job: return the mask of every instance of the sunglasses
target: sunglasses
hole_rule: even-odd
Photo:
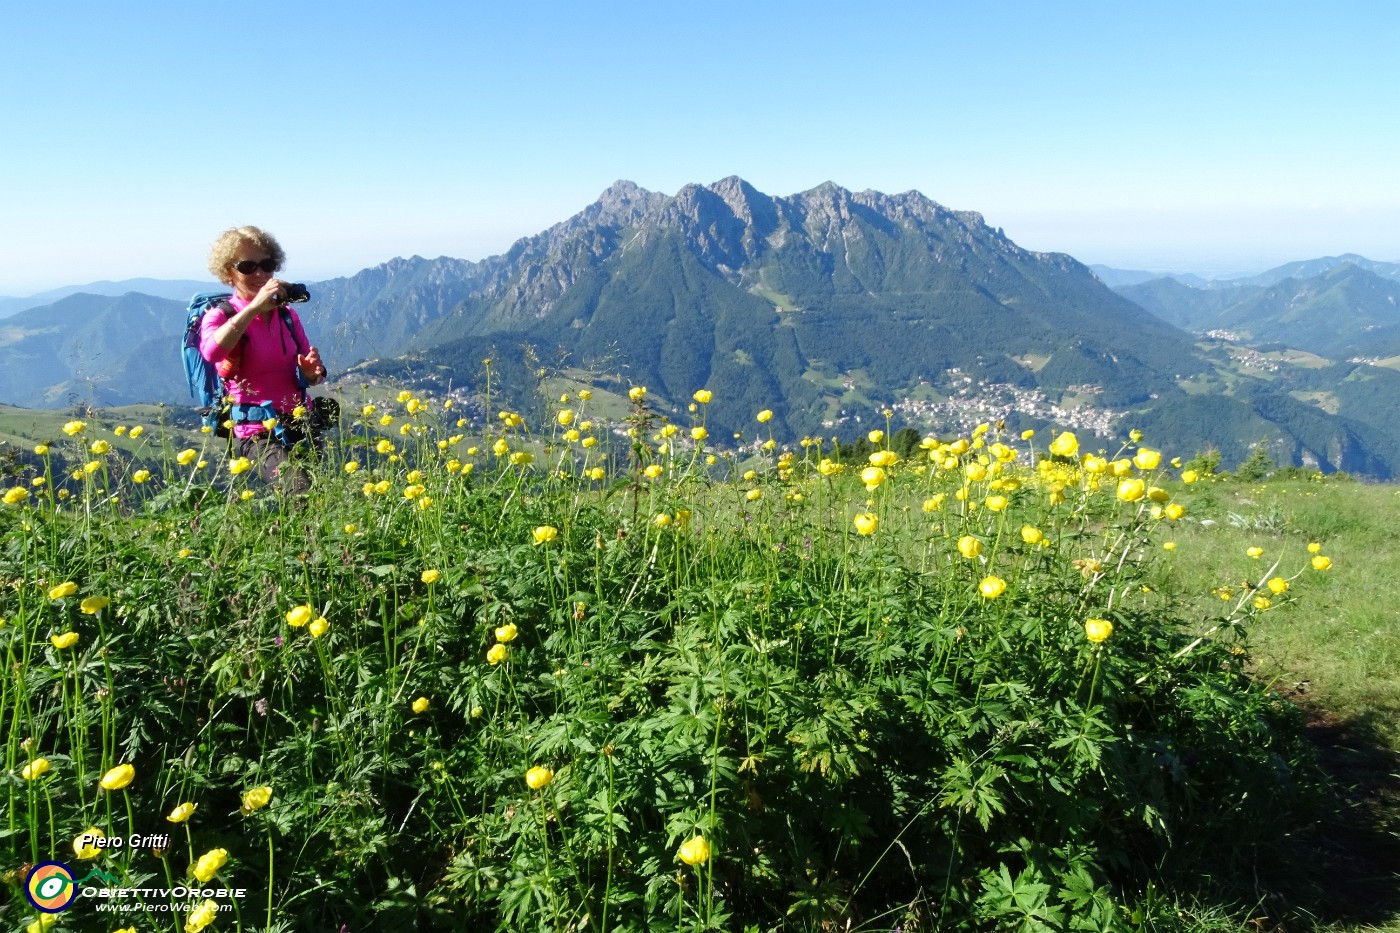
[[[239,273],[245,275],[250,275],[259,269],[268,274],[274,273],[277,269],[277,264],[271,257],[260,261],[246,260],[235,263],[233,267]]]

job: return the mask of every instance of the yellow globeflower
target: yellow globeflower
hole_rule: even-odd
[[[51,765],[47,758],[39,757],[26,764],[21,771],[21,776],[23,780],[30,781],[35,780],[51,770]]]
[[[873,491],[886,480],[886,473],[881,467],[875,466],[871,466],[863,469],[861,474],[861,478],[865,485],[868,491]]]
[[[745,499],[748,501],[756,501],[762,498],[762,491],[757,489],[751,489],[745,495]]]
[[[1053,455],[1068,457],[1077,454],[1079,443],[1074,433],[1064,432],[1055,438],[1048,447]]]
[[[318,639],[326,634],[329,629],[329,622],[323,617],[318,617],[311,622],[308,627],[308,631],[312,638]]]
[[[1282,578],[1276,577],[1269,580],[1267,584],[1270,591],[1275,595],[1281,595],[1289,590],[1289,582]]]
[[[79,420],[74,420],[65,423],[62,428],[63,431],[66,435],[73,436],[81,432],[87,428],[86,422]]]
[[[639,402],[645,399],[647,392],[646,386],[634,386],[629,389],[628,396],[631,401],[635,402]]]
[[[144,427],[139,425],[131,428],[128,433],[128,436],[132,438],[140,438],[144,432]]]
[[[76,583],[72,581],[68,581],[54,587],[49,590],[48,595],[51,600],[56,600],[74,595],[77,591],[78,587]]]
[[[133,481],[139,484],[147,482],[152,477],[149,471],[143,469],[135,471],[132,475]]]
[[[1161,456],[1160,452],[1146,447],[1142,447],[1138,449],[1133,458],[1133,463],[1141,470],[1148,471],[1155,470],[1160,464],[1161,460]]]
[[[191,448],[186,448],[176,455],[176,462],[181,465],[188,465],[194,461],[198,455],[197,451]]]
[[[191,911],[184,926],[185,933],[199,933],[217,919],[219,908],[218,903],[212,899],[206,899]]]
[[[703,389],[695,391],[692,396],[695,401],[701,404],[708,404],[712,399],[712,392],[708,390]]]
[[[49,452],[49,448],[47,444],[39,444],[34,447],[34,453],[39,456],[46,456]]]
[[[591,480],[596,481],[604,479],[606,475],[605,469],[601,467],[594,467],[587,470],[585,474],[586,477]]]
[[[518,627],[513,623],[507,623],[507,624],[496,628],[494,634],[498,642],[504,644],[513,641],[518,635]]]
[[[965,468],[965,473],[969,481],[979,482],[985,479],[987,475],[987,468],[982,464],[974,461],[967,464]]]
[[[1194,470],[1186,470],[1182,472],[1181,477],[1182,482],[1186,484],[1191,484],[1195,482],[1199,479],[1199,474]]]
[[[707,429],[701,426],[698,426],[691,429],[690,433],[693,440],[702,441],[708,437]]]
[[[123,789],[129,785],[134,778],[135,772],[134,767],[129,764],[121,764],[111,769],[100,779],[99,783],[102,788],[111,791]]]
[[[1115,477],[1123,477],[1128,476],[1132,473],[1133,467],[1132,462],[1126,458],[1120,458],[1109,463],[1108,465],[1110,474]]]
[[[773,411],[765,409],[757,413],[756,420],[761,423],[765,423],[771,420],[773,416]]]
[[[880,450],[870,454],[868,459],[871,464],[878,467],[888,467],[892,466],[899,461],[899,457],[894,451],[888,450]]]
[[[432,584],[436,582],[442,577],[438,570],[430,568],[422,571],[420,578],[424,584]]]
[[[242,812],[246,814],[266,807],[270,802],[273,796],[273,790],[270,786],[264,785],[249,790],[242,796]]]
[[[412,711],[416,714],[421,714],[427,711],[430,705],[429,699],[421,696],[414,700],[411,706]]]
[[[877,429],[868,432],[867,438],[870,443],[875,444],[880,444],[884,439],[886,433],[882,430]]]
[[[1146,494],[1148,499],[1154,502],[1159,503],[1166,502],[1169,496],[1166,490],[1156,486],[1149,486]]]
[[[868,536],[874,534],[878,527],[879,520],[875,514],[867,512],[857,514],[854,518],[853,523],[859,535]]]
[[[1082,468],[1084,472],[1095,475],[1108,471],[1108,464],[1107,459],[1093,455],[1086,455],[1083,459]]]
[[[679,859],[687,865],[695,866],[703,864],[711,858],[711,849],[706,839],[702,836],[697,835],[683,842],[677,853]]]
[[[538,545],[548,543],[557,539],[558,535],[558,529],[553,526],[539,526],[534,529],[533,534],[533,538],[534,544]]]
[[[97,440],[90,445],[90,452],[98,455],[102,455],[110,452],[111,448],[110,444],[104,440]]]
[[[492,646],[487,652],[486,659],[492,666],[497,665],[507,659],[509,650],[505,644],[497,643]]]
[[[923,501],[921,509],[925,512],[932,512],[940,509],[944,500],[946,494],[940,493]]]
[[[987,509],[994,512],[998,512],[1004,510],[1008,504],[1008,499],[1004,496],[994,495],[986,498],[984,502]]]
[[[231,474],[236,475],[249,471],[253,465],[251,461],[245,457],[239,457],[229,462],[228,470]]]
[[[1312,542],[1307,547],[1307,551],[1311,554],[1316,554],[1321,552],[1321,544],[1317,542]]]
[[[660,527],[667,527],[671,525],[673,521],[672,515],[662,512],[653,517],[653,523]]]
[[[1246,549],[1246,555],[1253,559],[1258,559],[1262,557],[1265,551],[1261,547],[1253,546]]]
[[[70,631],[65,633],[50,636],[51,643],[56,650],[64,650],[73,646],[79,641],[79,635],[74,632]],[[1316,565],[1316,558],[1313,563]]]
[[[182,823],[188,821],[197,808],[197,804],[190,802],[185,802],[176,806],[166,817],[167,821],[174,823]]]
[[[1328,570],[1332,565],[1330,557],[1320,554],[1312,556],[1311,564],[1314,569],[1320,571]]]
[[[293,627],[299,627],[304,626],[310,622],[314,615],[312,608],[308,605],[299,605],[290,610],[285,614],[285,618],[288,624]]]
[[[651,479],[659,478],[664,473],[664,468],[659,464],[649,464],[643,471],[644,475]]]
[[[105,596],[91,596],[83,599],[80,604],[81,611],[85,614],[96,614],[107,607],[110,603],[110,599]]]
[[[1026,544],[1033,545],[1039,544],[1043,537],[1043,532],[1039,529],[1030,525],[1023,525],[1020,533],[1022,539]]]
[[[575,419],[575,412],[569,409],[562,409],[556,414],[557,422],[562,426],[569,426]]]
[[[1183,517],[1186,513],[1185,508],[1177,503],[1171,503],[1166,506],[1164,510],[1164,514],[1169,520],[1176,521]]]
[[[1145,484],[1141,479],[1129,478],[1121,481],[1117,489],[1117,497],[1123,501],[1132,502],[1140,500],[1144,496],[1146,491]]]
[[[976,537],[971,535],[965,535],[958,540],[957,547],[962,556],[967,559],[975,559],[981,554],[983,547],[982,541]]]
[[[21,487],[13,487],[4,494],[3,500],[5,504],[12,505],[17,504],[28,498],[30,494],[27,488]]]
[[[103,849],[97,847],[95,842],[106,838],[104,833],[97,827],[91,826],[78,835],[73,841],[73,847],[76,857],[81,860],[86,860],[95,858],[101,854]]]
[[[1272,605],[1271,600],[1267,597],[1261,595],[1255,597],[1252,602],[1254,608],[1262,611],[1270,609]]]
[[[532,790],[540,790],[549,785],[552,781],[554,777],[553,771],[543,766],[535,766],[526,771],[525,780],[528,787]]]
[[[994,576],[987,576],[979,583],[979,591],[984,598],[993,599],[999,597],[1004,591],[1006,587],[1005,581],[998,577]]]
[[[1091,618],[1086,621],[1084,626],[1086,637],[1091,643],[1097,644],[1103,642],[1112,634],[1114,627],[1110,620]]]
[[[193,876],[202,883],[208,883],[227,862],[228,858],[227,850],[222,848],[215,848],[200,856],[192,870]]]

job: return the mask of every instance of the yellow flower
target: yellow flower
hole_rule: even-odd
[[[147,482],[152,477],[149,471],[143,469],[135,471],[132,475],[133,481],[139,484]]]
[[[1090,454],[1083,457],[1082,467],[1085,472],[1094,475],[1108,471],[1108,464],[1107,459]]]
[[[757,489],[750,489],[745,495],[745,499],[748,501],[756,501],[760,499],[762,495],[761,491]]]
[[[415,714],[421,714],[427,711],[430,705],[429,699],[421,696],[414,700],[411,706],[412,710]]]
[[[352,474],[358,471],[360,467],[360,465],[358,461],[351,460],[346,462],[343,466],[344,473]]]
[[[561,409],[557,415],[557,421],[562,426],[567,426],[573,423],[576,414],[571,410],[567,409]]]
[[[35,780],[51,770],[51,765],[47,758],[39,757],[28,763],[21,771],[21,776],[23,780],[30,781]]]
[[[864,512],[856,515],[852,521],[859,535],[866,536],[874,534],[878,527],[879,521],[878,516],[872,513]]]
[[[1156,469],[1160,465],[1161,459],[1161,455],[1159,451],[1144,447],[1140,447],[1135,454],[1133,458],[1133,462],[1140,470],[1149,471]]]
[[[46,456],[49,452],[49,447],[45,444],[39,444],[34,447],[34,453],[39,456]]]
[[[94,460],[84,464],[83,471],[86,474],[91,474],[95,473],[102,468],[102,462]]]
[[[438,570],[429,568],[423,571],[420,576],[423,583],[430,584],[437,582],[442,577]]]
[[[79,640],[79,635],[74,632],[70,631],[62,634],[52,635],[50,638],[51,643],[56,650],[63,650],[69,648],[76,644]]]
[[[285,614],[285,618],[288,624],[293,627],[300,627],[309,623],[313,617],[313,609],[308,605],[299,605],[290,610]]]
[[[545,544],[556,540],[558,536],[558,529],[553,526],[537,526],[533,532],[533,540],[535,545]]]
[[[708,433],[706,429],[700,425],[691,429],[690,433],[692,438],[697,441],[703,441],[708,437]]]
[[[1110,620],[1091,618],[1086,621],[1084,626],[1086,637],[1091,643],[1097,644],[1103,642],[1112,634],[1114,627]]]
[[[994,495],[986,498],[984,503],[987,509],[994,512],[998,512],[1004,510],[1008,504],[1008,498],[998,495]]]
[[[504,456],[509,453],[509,446],[507,441],[503,438],[498,440],[493,444],[492,451],[498,456]]]
[[[104,440],[97,440],[90,445],[90,452],[94,454],[101,455],[108,453],[111,449],[110,444]]]
[[[109,597],[103,596],[90,596],[82,600],[80,604],[81,611],[85,614],[96,614],[107,607],[110,603]]]
[[[208,883],[226,863],[228,859],[227,849],[215,848],[201,855],[192,870],[193,875],[202,883]]]
[[[597,438],[591,436],[589,437],[585,437],[581,442],[582,446],[586,448],[591,448],[597,444]]]
[[[765,409],[757,413],[756,420],[761,423],[767,423],[772,419],[773,413],[771,410]]]
[[[395,447],[392,441],[385,438],[378,441],[375,448],[378,453],[383,454],[389,454],[395,452]]]
[[[346,523],[343,528],[344,533],[352,535],[358,531],[358,527],[353,523]]]
[[[967,535],[960,538],[957,543],[957,547],[961,555],[967,559],[972,559],[976,558],[981,554],[983,547],[982,541],[976,537],[971,535]]]
[[[1186,513],[1185,508],[1177,503],[1172,503],[1165,506],[1164,513],[1169,520],[1176,521],[1183,517]]]
[[[629,389],[628,396],[631,401],[635,402],[639,402],[645,399],[647,392],[646,387],[640,386],[634,386]]]
[[[131,428],[128,433],[128,436],[132,438],[138,438],[142,436],[144,432],[144,427],[139,425]]]
[[[994,576],[987,576],[979,583],[979,591],[984,598],[993,599],[999,597],[1004,591],[1006,587],[1005,581],[998,577]]]
[[[403,492],[403,496],[407,499],[413,499],[421,495],[426,491],[424,486],[419,484],[414,484],[406,487]]]
[[[932,512],[940,509],[946,494],[940,493],[923,501],[922,506],[923,512]]]
[[[1123,501],[1132,502],[1142,499],[1145,493],[1145,484],[1141,479],[1129,478],[1121,481],[1117,489],[1117,497]]]
[[[693,393],[693,399],[700,404],[708,404],[712,399],[712,394],[710,390],[701,389]]]
[[[978,462],[974,461],[967,464],[965,468],[965,472],[967,479],[973,482],[979,482],[985,479],[987,475],[987,470],[985,466]]]
[[[578,394],[579,399],[586,401],[592,398],[592,394],[590,390],[585,389],[579,391]]]
[[[554,777],[553,771],[545,767],[537,765],[531,768],[526,772],[525,779],[528,787],[532,790],[540,790],[549,785],[552,781]]]
[[[1253,559],[1258,559],[1262,557],[1264,553],[1263,549],[1257,546],[1253,546],[1246,549],[1246,555]]]
[[[1068,457],[1077,454],[1079,443],[1076,436],[1070,432],[1064,432],[1055,438],[1048,447],[1053,455]]]
[[[1314,569],[1320,571],[1328,570],[1332,566],[1332,562],[1328,556],[1317,554],[1312,557],[1311,564]]]
[[[606,475],[605,469],[601,467],[594,467],[587,470],[585,474],[586,477],[591,480],[596,481],[604,479]]]
[[[1146,495],[1149,500],[1158,503],[1166,502],[1169,496],[1166,490],[1156,486],[1149,486]]]
[[[661,476],[665,470],[660,464],[649,464],[643,471],[644,475],[651,479],[655,479]]]
[[[702,836],[697,835],[682,843],[677,854],[679,859],[687,865],[695,866],[703,864],[711,858],[711,849],[706,839]]]
[[[65,423],[62,428],[63,432],[67,435],[72,436],[82,432],[87,427],[86,423],[80,420],[74,420]]]
[[[1270,609],[1272,605],[1271,600],[1267,597],[1261,595],[1255,597],[1252,602],[1254,608],[1261,611]]]
[[[309,633],[313,638],[318,639],[326,634],[329,629],[329,622],[323,617],[318,617],[310,623],[308,629]]]
[[[1163,542],[1162,549],[1169,551],[1175,550],[1177,546],[1175,542],[1171,541]]]
[[[191,448],[187,448],[176,454],[176,460],[179,465],[188,465],[194,461],[198,455],[197,451]]]
[[[81,860],[86,860],[95,858],[101,854],[103,850],[99,848],[93,843],[97,840],[102,840],[106,838],[104,833],[97,827],[91,826],[78,835],[73,841],[73,847],[76,857]]]
[[[656,515],[653,519],[654,524],[660,527],[667,527],[671,525],[673,521],[672,515],[663,512]]]
[[[1023,526],[1020,532],[1021,538],[1026,544],[1033,545],[1039,544],[1043,538],[1043,532],[1035,527],[1027,524]]]
[[[121,764],[108,771],[99,781],[100,787],[110,791],[119,790],[128,786],[134,778],[135,771],[133,766],[129,764]]]
[[[166,819],[172,823],[182,823],[188,821],[197,809],[197,804],[190,802],[185,802],[178,805],[167,814]]]
[[[882,484],[886,479],[886,473],[881,467],[875,466],[871,466],[863,469],[861,474],[861,478],[865,485],[868,491],[872,491]]]
[[[894,451],[888,450],[880,450],[870,454],[868,459],[871,464],[877,467],[887,467],[892,466],[899,461],[899,456]]]
[[[389,414],[384,414],[379,418],[379,423],[386,426],[392,424],[394,420],[393,416]]]
[[[202,903],[191,911],[184,926],[185,933],[199,933],[216,919],[219,909],[217,902],[211,899],[205,899]]]
[[[506,645],[499,643],[495,643],[487,652],[486,659],[492,666],[497,665],[505,660],[508,656],[509,650]]]
[[[18,504],[28,498],[30,494],[27,488],[21,487],[14,487],[6,491],[3,498],[4,503],[10,505]]]
[[[374,484],[373,485],[373,491],[377,494],[383,495],[388,493],[392,487],[391,481],[387,480],[381,480]]]
[[[1115,477],[1125,477],[1131,474],[1133,467],[1132,462],[1126,458],[1120,458],[1108,464],[1110,474]]]
[[[273,794],[273,790],[270,786],[264,785],[249,790],[242,796],[242,811],[246,814],[266,807],[271,801]]]
[[[1289,590],[1289,582],[1282,578],[1276,577],[1269,580],[1267,584],[1270,591],[1275,595],[1281,595]]]
[[[1182,482],[1186,484],[1191,484],[1195,482],[1199,479],[1199,474],[1194,470],[1186,470],[1182,472],[1181,477]]]
[[[507,624],[496,628],[494,634],[498,642],[503,644],[511,642],[517,637],[518,633],[517,626],[513,623],[507,623]]]
[[[1321,544],[1317,542],[1312,542],[1307,547],[1307,551],[1311,554],[1318,554],[1321,550]]]
[[[886,433],[882,430],[877,429],[868,432],[867,437],[868,441],[872,444],[880,444],[884,439]]]

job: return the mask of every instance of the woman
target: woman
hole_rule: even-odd
[[[206,312],[200,326],[200,355],[217,366],[233,405],[233,434],[238,454],[257,463],[263,479],[290,492],[305,492],[311,480],[304,470],[284,470],[294,441],[305,439],[307,397],[303,387],[323,382],[327,374],[316,347],[310,345],[297,313],[283,303],[288,284],[274,276],[286,261],[282,248],[271,235],[256,227],[246,226],[225,231],[214,244],[209,257],[209,271],[233,290],[233,296]],[[270,430],[266,423],[274,418],[279,423]],[[303,417],[293,417],[299,408]]]

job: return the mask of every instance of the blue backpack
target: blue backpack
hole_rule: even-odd
[[[187,317],[182,349],[182,357],[189,390],[204,423],[217,432],[222,422],[220,414],[226,390],[214,364],[204,358],[199,350],[201,321],[207,311],[224,303],[234,296],[227,292],[202,292],[194,295],[187,306]],[[283,305],[279,310],[279,315],[297,345],[298,353],[304,353],[293,327],[290,310]],[[304,391],[306,384],[304,376],[297,368],[298,383]]]

